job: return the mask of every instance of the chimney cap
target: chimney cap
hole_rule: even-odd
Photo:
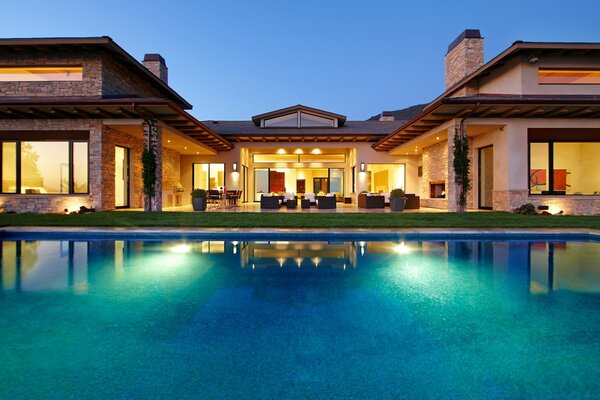
[[[448,49],[447,53],[449,53],[464,40],[467,39],[482,39],[479,29],[466,29],[455,39],[454,39],[448,47]]]
[[[143,61],[145,62],[148,61],[158,61],[166,65],[165,59],[159,54],[157,53],[151,53],[149,54],[145,54],[144,57]]]

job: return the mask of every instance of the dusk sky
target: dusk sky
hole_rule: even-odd
[[[170,85],[195,106],[191,113],[200,119],[248,119],[253,115],[299,103],[346,115],[351,119],[365,119],[384,110],[392,110],[430,101],[443,91],[444,57],[448,44],[466,28],[480,29],[485,41],[485,61],[489,60],[517,40],[534,41],[600,42],[600,1],[440,1],[294,1],[149,1],[113,0],[76,2],[55,0],[50,1],[5,2],[0,17],[0,37],[109,36],[139,61],[145,53],[160,53],[167,61]]]

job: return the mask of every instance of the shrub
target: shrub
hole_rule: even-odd
[[[537,213],[535,207],[532,203],[526,203],[515,209],[514,212],[515,214],[526,215],[537,215]]]
[[[193,189],[191,193],[192,198],[201,198],[206,199],[207,195],[207,191],[203,189]]]
[[[403,198],[405,197],[405,193],[403,189],[399,188],[394,188],[396,189],[392,189],[390,193],[390,198]]]

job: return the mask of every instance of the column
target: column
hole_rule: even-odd
[[[162,129],[159,125],[157,120],[153,119],[146,119],[142,124],[144,136],[144,147],[154,154],[156,161],[156,177],[154,187],[154,195],[151,196],[144,194],[144,211],[162,211]]]

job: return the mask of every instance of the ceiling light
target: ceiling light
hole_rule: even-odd
[[[304,154],[304,153],[302,149],[298,149],[294,151],[294,153],[299,155],[300,154]]]
[[[285,150],[281,148],[282,149],[277,150],[277,154],[286,154],[286,151]]]
[[[187,147],[184,147],[185,150],[187,150]]]
[[[322,151],[320,149],[316,148],[312,150],[311,153],[312,154],[316,155],[321,154],[322,154]]]
[[[168,140],[166,141],[169,143],[172,141]]]

